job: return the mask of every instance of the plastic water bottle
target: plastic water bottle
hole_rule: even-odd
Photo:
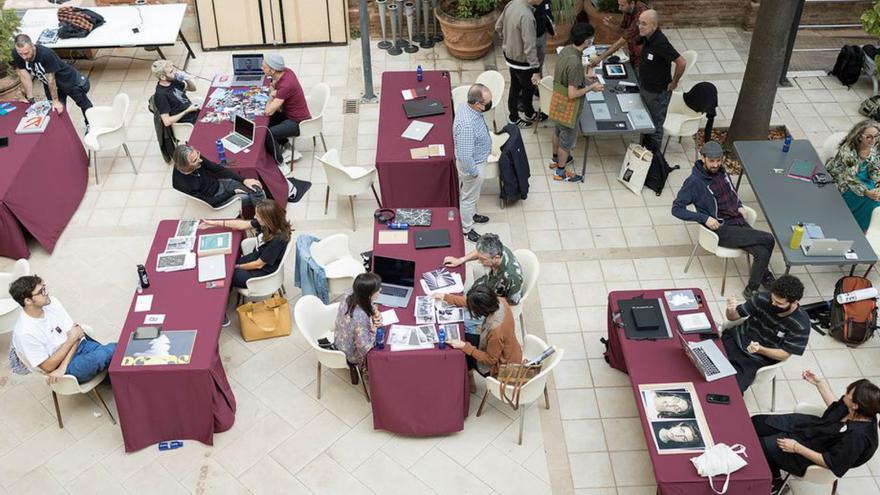
[[[793,230],[792,237],[790,241],[789,247],[794,250],[799,248],[803,239],[805,230],[803,223],[798,223]]]
[[[385,336],[384,327],[379,326],[381,327],[377,327],[376,334],[376,338],[375,347],[378,349],[384,349],[384,338]]]
[[[445,349],[446,347],[446,334],[445,330],[443,326],[440,326],[438,332],[439,348],[441,349]]]
[[[792,136],[788,133],[787,132],[784,142],[782,150],[785,153],[789,152],[792,140]]]
[[[219,162],[222,164],[226,164],[227,162],[226,156],[225,154],[225,150],[221,139],[217,139],[215,143],[217,149]]]
[[[388,224],[388,228],[390,229],[397,230],[408,230],[408,226],[409,227],[407,223],[395,222],[393,222]]]
[[[448,221],[454,221],[455,217],[454,209],[450,209],[448,212]]]
[[[172,441],[166,441],[158,443],[158,449],[161,451],[173,450],[179,448],[183,446],[183,442],[178,440]]]
[[[418,65],[417,68],[417,80],[418,82],[422,82],[423,78],[423,71],[421,65]]]
[[[138,277],[139,289],[144,289],[149,288],[150,285],[148,275],[144,265],[138,263],[137,267]]]

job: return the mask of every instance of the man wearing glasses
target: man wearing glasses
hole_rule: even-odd
[[[89,381],[102,371],[107,369],[116,347],[115,343],[102,345],[88,337],[80,326],[74,322],[60,302],[50,297],[42,279],[37,276],[23,276],[14,281],[9,288],[10,296],[23,308],[13,330],[12,343],[18,354],[27,361],[29,365],[40,369],[48,375],[48,380],[51,384],[64,375],[73,375],[81,383]]]

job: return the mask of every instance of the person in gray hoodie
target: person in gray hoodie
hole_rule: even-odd
[[[508,99],[509,121],[521,128],[530,127],[535,120],[542,121],[548,117],[544,114],[535,111],[532,101],[540,76],[541,65],[538,57],[536,24],[534,9],[543,0],[512,0],[505,7],[495,26],[496,31],[502,39],[504,56],[510,72],[511,84]],[[520,106],[525,114],[524,120],[518,115]]]
[[[753,258],[749,280],[742,295],[748,300],[761,285],[768,291],[775,279],[768,269],[770,257],[776,242],[772,234],[752,228],[746,221],[744,208],[723,166],[723,150],[720,144],[714,141],[708,141],[701,149],[701,159],[694,164],[691,175],[686,179],[672,205],[671,213],[680,220],[696,222],[715,232],[718,236],[720,246],[741,249],[751,254]],[[693,204],[696,211],[687,210],[687,206]]]

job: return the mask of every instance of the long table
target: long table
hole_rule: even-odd
[[[213,434],[231,429],[235,419],[236,401],[226,377],[219,351],[219,336],[229,294],[234,266],[242,233],[233,230],[233,252],[226,256],[226,275],[224,288],[209,289],[198,281],[198,269],[160,273],[155,270],[157,255],[164,251],[167,239],[173,236],[177,225],[177,220],[162,220],[159,225],[145,265],[151,285],[140,294],[135,293],[112,360],[109,370],[126,452],[133,452],[162,441],[177,439],[191,439],[213,446]],[[122,366],[121,361],[132,333],[142,325],[146,314],[165,314],[163,330],[197,330],[190,364],[184,365]],[[153,295],[152,308],[145,312],[134,312],[138,295]],[[199,234],[223,232],[228,229],[212,228],[197,232]]]
[[[828,173],[809,140],[794,140],[788,153],[782,152],[782,141],[738,141],[734,143],[734,150],[738,156],[783,256],[787,274],[792,266],[813,265],[848,265],[867,264],[873,267],[878,258],[845,203],[835,184],[830,184],[820,187],[812,183],[787,177],[788,172],[795,160],[807,161],[817,166],[816,172]],[[853,260],[838,256],[806,256],[801,249],[790,249],[789,244],[792,234],[792,226],[799,222],[814,223],[820,226],[826,238],[854,241],[852,248],[858,258]]]
[[[0,149],[0,255],[12,258],[26,258],[30,256],[25,231],[34,237],[50,254],[66,226],[76,211],[85,193],[88,179],[88,161],[86,152],[67,111],[60,115],[52,112],[48,126],[44,132],[39,134],[15,134],[15,130],[21,118],[25,115],[28,104],[17,101],[12,103],[17,109],[4,116],[0,116],[0,136],[8,137],[9,145]]]
[[[460,431],[464,428],[464,420],[468,413],[470,396],[465,354],[453,348],[392,352],[387,344],[384,349],[373,349],[367,355],[374,428],[406,435],[421,436],[445,434]],[[432,225],[428,227],[410,227],[407,244],[378,244],[379,231],[387,230],[387,226],[376,222],[374,229],[373,255],[416,261],[416,288],[407,307],[395,309],[401,325],[415,325],[414,309],[416,297],[424,294],[419,282],[422,273],[441,267],[445,256],[464,256],[464,244],[459,222],[458,208],[432,208]],[[449,229],[451,247],[416,250],[414,246],[414,233],[420,230]],[[464,266],[449,270],[458,273],[464,278]],[[452,221],[447,218],[450,209],[455,213]],[[463,325],[459,324],[463,333]]]
[[[641,296],[645,298],[658,298],[663,302],[673,334],[680,331],[674,313],[670,311],[663,295],[664,289],[657,290],[613,291],[608,294],[608,351],[607,355],[611,366],[629,375],[653,467],[659,495],[713,495],[707,480],[699,476],[690,460],[696,454],[658,454],[654,445],[653,435],[640,397],[639,384],[689,382],[693,383],[712,436],[715,443],[740,444],[746,447],[748,465],[731,475],[728,495],[770,493],[771,474],[735,378],[731,376],[710,383],[706,381],[684,354],[676,338],[663,340],[629,340],[624,333],[614,322],[614,313],[619,312],[619,301]],[[730,405],[711,404],[704,401],[707,393],[729,395]],[[710,308],[704,303],[703,311],[713,322]],[[693,292],[706,301],[701,290],[692,287]],[[690,341],[698,341],[697,335],[685,336]],[[723,353],[724,347],[716,340]]]
[[[387,208],[414,207],[459,207],[459,192],[458,175],[455,163],[452,132],[453,114],[449,71],[424,71],[422,83],[417,81],[416,70],[403,72],[386,71],[382,74],[382,81],[376,159],[376,164],[382,195],[383,206]],[[445,108],[445,114],[418,118],[417,120],[434,124],[424,140],[419,142],[400,137],[412,121],[406,117],[403,107],[404,100],[401,91],[407,89],[431,87],[427,91],[427,98],[437,98]],[[412,159],[410,153],[411,148],[426,146],[432,144],[444,144],[446,156],[417,160]]]

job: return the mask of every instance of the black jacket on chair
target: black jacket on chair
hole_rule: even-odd
[[[176,143],[171,126],[165,126],[154,104],[154,98],[152,95],[149,99],[148,108],[153,115],[154,126],[158,143],[164,160],[168,163],[171,162]]]
[[[501,189],[500,196],[505,202],[520,199],[524,200],[528,197],[530,172],[528,159],[519,128],[514,124],[508,124],[501,130],[508,134],[509,138],[501,148],[501,154],[499,162],[499,175],[501,183]]]

